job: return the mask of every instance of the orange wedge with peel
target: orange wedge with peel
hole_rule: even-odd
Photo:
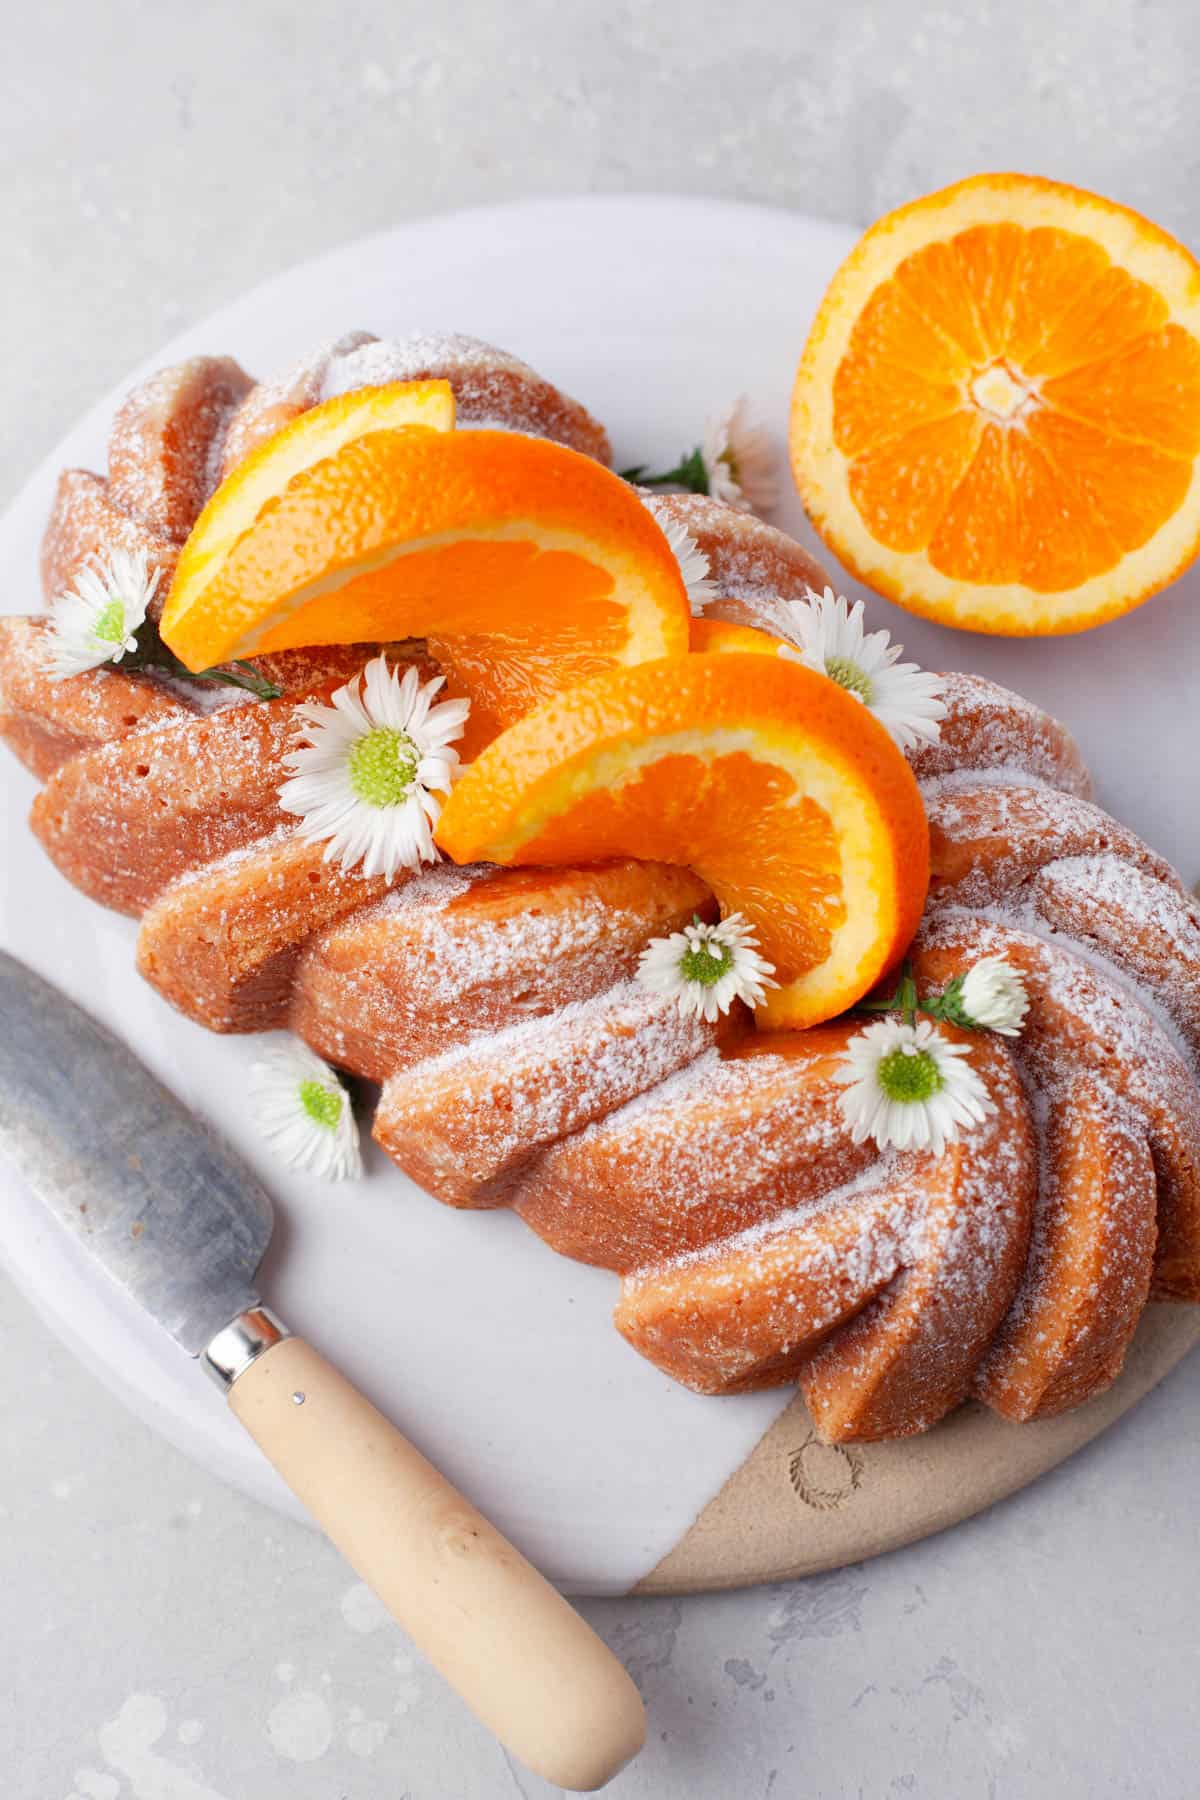
[[[455,425],[455,401],[449,381],[425,380],[366,388],[333,398],[306,411],[244,459],[213,493],[188,537],[163,614],[164,626],[173,613],[196,608],[204,589],[219,575],[231,553],[269,505],[278,501],[294,479],[368,433],[387,430],[416,429],[449,433]]]
[[[607,672],[558,695],[500,735],[465,772],[443,808],[436,835],[440,846],[457,862],[491,861],[503,865],[563,865],[626,857],[691,866],[713,890],[725,911],[746,914],[781,985],[759,1012],[761,1023],[800,1028],[839,1014],[867,992],[905,952],[923,909],[928,876],[928,832],[918,788],[903,757],[875,718],[835,683],[784,658],[733,653],[680,656]]]
[[[868,231],[834,277],[811,330],[794,389],[790,447],[795,480],[815,527],[853,575],[913,611],[947,624],[1004,635],[1043,635],[1081,630],[1132,609],[1182,572],[1200,549],[1200,264],[1181,244],[1137,213],[1101,197],[1038,177],[979,175],[891,212]]]
[[[452,682],[499,729],[547,696],[604,668],[683,651],[688,641],[689,607],[679,567],[659,526],[627,483],[593,460],[549,441],[505,431],[450,433],[383,429],[358,438],[292,479],[200,584],[193,579],[204,547],[188,542],[163,615],[162,636],[190,668],[303,645],[424,639]]]

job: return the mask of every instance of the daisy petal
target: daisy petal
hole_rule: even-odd
[[[295,708],[299,742],[283,759],[288,775],[278,790],[281,808],[301,818],[300,834],[311,842],[326,842],[325,860],[393,880],[399,871],[439,859],[431,831],[460,765],[451,741],[461,735],[470,705],[464,698],[433,704],[444,683],[440,676],[423,683],[416,667],[394,671],[383,654],[371,660],[358,678],[334,692],[328,704],[305,702]]]
[[[251,1099],[260,1132],[286,1165],[331,1180],[355,1179],[363,1172],[358,1131],[348,1093],[330,1067],[298,1038],[285,1037],[267,1049],[250,1070]]]
[[[654,496],[643,493],[639,496],[660,527],[680,569],[693,615],[700,616],[711,599],[717,598],[717,589],[709,578],[710,568],[708,559],[686,527]]]
[[[159,586],[161,570],[151,569],[145,551],[131,552],[114,547],[104,560],[94,559],[77,573],[73,586],[54,601],[51,611],[52,647],[46,670],[54,681],[108,664],[115,664],[138,649],[137,635]]]
[[[843,1087],[840,1109],[855,1144],[870,1138],[881,1148],[928,1150],[940,1156],[947,1143],[997,1110],[964,1045],[951,1043],[928,1019],[913,1025],[889,1018],[868,1026],[848,1042],[843,1064],[834,1077]]]
[[[673,996],[683,1016],[699,1015],[712,1022],[728,1011],[736,999],[755,1009],[763,1003],[768,988],[777,987],[772,966],[759,954],[753,930],[741,914],[732,914],[715,925],[696,920],[681,931],[651,941],[642,952],[637,971],[637,979],[652,992]]]
[[[864,635],[864,609],[861,599],[853,604],[827,587],[820,596],[810,590],[807,601],[787,602],[792,621],[794,645],[785,645],[779,653],[829,677],[862,702],[879,720],[903,752],[922,742],[937,742],[947,709],[942,697],[944,684],[939,676],[921,670],[916,664],[899,662],[903,646],[893,645],[886,629]]]
[[[709,420],[701,450],[710,495],[725,504],[743,511],[769,511],[777,504],[778,494],[775,456],[769,434],[752,420],[746,398],[742,395],[726,414]]]

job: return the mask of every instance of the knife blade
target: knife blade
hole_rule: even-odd
[[[273,1229],[271,1200],[251,1172],[148,1071],[130,1048],[44,979],[0,950],[0,1146],[42,1201],[110,1276],[220,1382],[232,1411],[353,1567],[496,1736],[532,1769],[560,1787],[587,1792],[603,1785],[642,1748],[645,1712],[626,1670],[569,1604],[343,1376],[260,1304],[255,1276]]]
[[[79,1239],[104,1270],[194,1357],[235,1317],[257,1306],[256,1272],[270,1239],[274,1217],[270,1197],[239,1160],[150,1074],[125,1044],[45,980],[6,953],[0,952],[0,1141],[38,1198]]]

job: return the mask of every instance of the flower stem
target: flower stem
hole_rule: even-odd
[[[906,1023],[911,1026],[916,1024],[916,1014],[920,1004],[918,992],[911,970],[910,964],[906,961],[903,967],[902,974],[896,997],[898,1007]]]
[[[916,1013],[921,1012],[935,1018],[941,1016],[936,996],[924,1001],[919,995],[910,964],[907,959],[902,968],[900,980],[894,993],[884,1000],[859,1000],[855,1010],[884,1013],[900,1013],[907,1024],[912,1025],[916,1023]]]

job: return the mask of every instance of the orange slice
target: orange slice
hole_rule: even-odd
[[[888,735],[856,700],[827,679],[786,659],[734,653],[681,656],[608,672],[554,698],[498,737],[467,770],[444,806],[436,838],[457,862],[556,865],[625,857],[688,865],[708,883],[726,911],[742,911],[752,923],[781,984],[759,1014],[769,1024],[803,1027],[835,1015],[861,997],[904,952],[920,918],[928,877],[928,835],[922,804],[912,773]]]
[[[546,440],[503,431],[448,433],[384,430],[361,437],[295,477],[199,585],[192,578],[203,548],[188,542],[164,612],[162,633],[169,646],[191,668],[302,645],[423,638],[455,687],[499,727],[519,717],[546,696],[604,668],[684,651],[688,642],[689,606],[679,567],[659,526],[628,484],[592,459]]]
[[[704,654],[723,654],[734,653],[777,656],[784,642],[761,629],[719,619],[692,617],[689,646],[692,652]]]
[[[842,562],[862,580],[911,610],[952,625],[1010,636],[1078,631],[1128,611],[1162,588],[1192,561],[1200,545],[1200,266],[1175,239],[1134,212],[1093,194],[1035,177],[983,174],[903,207],[875,224],[838,271],[820,307],[803,355],[792,400],[791,453],[795,479],[813,522]]]
[[[187,539],[163,616],[163,627],[172,614],[195,608],[204,589],[218,576],[232,552],[269,503],[276,502],[295,478],[369,432],[416,428],[449,433],[455,425],[455,401],[450,383],[438,379],[365,388],[340,396],[309,409],[244,459],[212,495]]]

